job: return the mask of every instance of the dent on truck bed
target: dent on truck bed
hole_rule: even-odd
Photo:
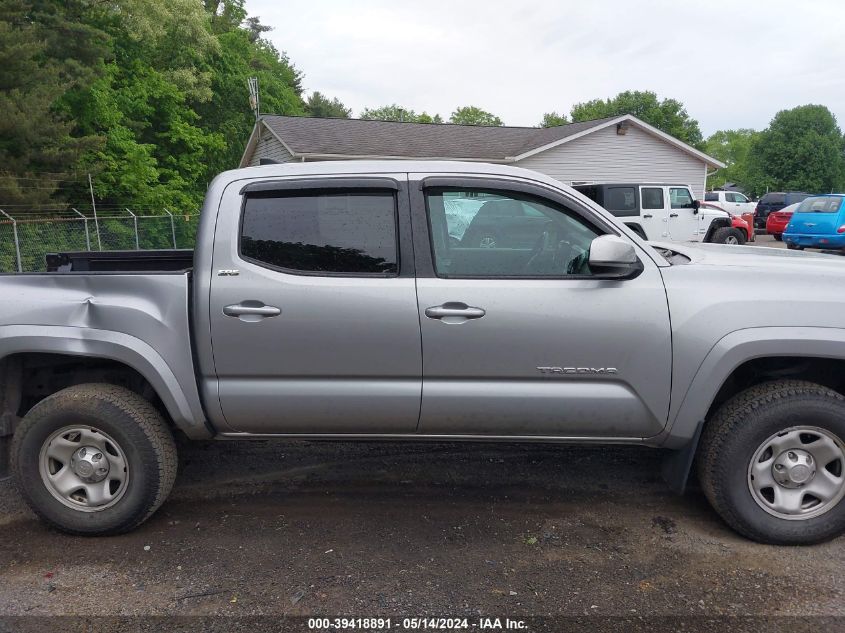
[[[124,363],[137,371],[153,386],[174,422],[191,437],[206,437],[210,435],[205,422],[194,377],[188,311],[188,277],[183,274],[166,275],[126,274],[115,275],[77,274],[7,276],[0,278],[0,286],[7,300],[0,307],[0,323],[10,324],[0,327],[0,359],[22,353],[47,353],[106,358]]]

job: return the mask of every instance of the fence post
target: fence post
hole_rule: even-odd
[[[22,272],[22,263],[21,259],[19,239],[17,229],[17,225],[16,220],[9,215],[4,210],[0,209],[0,213],[5,217],[12,222],[13,231],[13,235],[15,246],[17,265],[18,273]]]
[[[139,242],[138,223],[138,218],[128,207],[124,209],[131,215],[133,219],[135,238],[135,244],[136,250],[140,250]]]
[[[164,210],[170,218],[173,243],[174,250],[178,248],[177,245],[174,217],[165,207]]]
[[[88,226],[88,220],[86,216],[79,212],[77,208],[72,208],[73,211],[83,219],[86,241],[86,250],[90,252],[91,251],[90,236]]]

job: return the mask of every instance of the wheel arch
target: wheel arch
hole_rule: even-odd
[[[18,411],[10,411],[21,397],[20,377],[15,385],[15,372],[20,373],[23,359],[39,356],[83,362],[95,359],[110,361],[135,373],[147,382],[175,426],[190,437],[198,439],[211,437],[212,433],[207,425],[193,376],[179,380],[158,352],[142,340],[124,333],[98,329],[53,326],[0,326],[0,384],[3,388],[0,416],[0,420],[12,418]]]
[[[664,463],[664,477],[673,489],[680,492],[684,490],[697,448],[699,437],[707,421],[720,405],[738,393],[757,384],[780,378],[800,378],[825,385],[841,393],[845,391],[845,329],[813,327],[767,327],[742,329],[729,333],[715,344],[702,362],[683,396],[671,405],[669,422],[661,440],[662,447],[672,449]]]

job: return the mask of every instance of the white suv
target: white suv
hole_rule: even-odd
[[[706,192],[704,196],[704,202],[715,204],[724,210],[735,215],[741,215],[745,213],[754,213],[756,207],[756,203],[751,201],[748,197],[741,193],[729,191],[717,190],[716,191]]]

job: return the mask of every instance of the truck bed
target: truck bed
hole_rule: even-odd
[[[47,272],[169,272],[190,270],[193,265],[193,249],[169,249],[165,250],[94,251],[47,253],[46,258]]]

